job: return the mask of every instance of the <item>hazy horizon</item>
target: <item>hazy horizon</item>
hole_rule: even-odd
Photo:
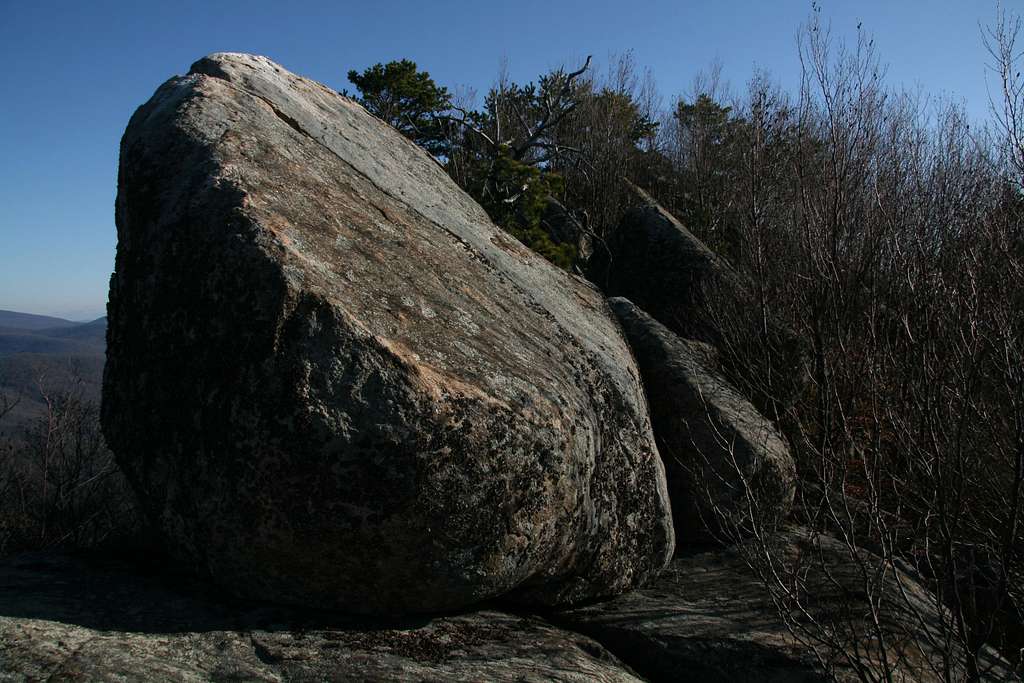
[[[504,58],[514,81],[526,82],[561,64],[575,64],[591,53],[601,69],[613,54],[632,50],[638,67],[651,69],[664,104],[686,91],[696,73],[718,60],[725,78],[739,87],[758,69],[767,69],[789,91],[800,73],[794,36],[811,11],[811,2],[793,0],[771,4],[744,2],[705,4],[660,0],[627,6],[527,2],[498,7],[476,3],[392,3],[383,22],[380,9],[315,1],[283,12],[277,2],[182,3],[146,6],[113,1],[61,8],[48,3],[7,4],[0,27],[0,50],[6,66],[0,81],[8,98],[0,112],[0,140],[9,157],[0,172],[0,232],[4,245],[0,262],[0,308],[85,321],[103,315],[116,238],[113,218],[119,139],[132,113],[171,75],[185,73],[193,61],[216,50],[265,54],[295,72],[341,90],[347,86],[345,72],[381,62],[408,57],[453,91],[470,86],[481,96],[493,81]],[[984,53],[978,24],[994,22],[996,2],[941,2],[893,4],[874,0],[853,5],[831,0],[818,3],[838,38],[851,38],[860,23],[871,36],[888,71],[888,83],[963,101],[972,119],[981,122],[987,109]]]
[[[11,309],[0,309],[0,310],[19,313],[23,313],[45,317],[52,317],[78,323],[85,323],[92,322],[107,315],[104,307],[98,309],[85,309],[65,311],[58,311],[54,313],[40,313],[33,311],[18,311]]]

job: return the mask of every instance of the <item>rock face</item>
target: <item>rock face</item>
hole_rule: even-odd
[[[594,637],[649,680],[704,683],[763,682],[775,683],[852,682],[863,680],[884,680],[880,654],[884,650],[894,673],[892,680],[911,683],[943,681],[943,633],[938,626],[942,618],[930,593],[910,577],[889,569],[873,598],[885,605],[881,628],[886,640],[881,648],[875,639],[864,594],[865,579],[846,546],[834,539],[793,528],[747,550],[760,557],[760,548],[769,548],[782,581],[799,576],[808,612],[818,623],[796,621],[792,631],[784,623],[764,582],[750,569],[741,546],[679,557],[652,585],[610,601],[565,612],[552,618],[554,622]],[[1007,662],[990,648],[982,649],[983,681],[1018,681]],[[949,680],[966,680],[961,651],[953,644]],[[860,550],[869,567],[879,567],[879,560]],[[849,656],[864,665],[863,678],[856,671]],[[829,615],[843,615],[834,620]]]
[[[657,574],[673,552],[673,535],[663,470],[653,441],[643,391],[628,348],[601,295],[586,282],[559,271],[497,228],[424,152],[347,98],[258,56],[218,53],[197,62],[187,76],[171,78],[134,114],[122,141],[117,209],[118,251],[110,292],[108,348],[102,416],[108,443],[173,552],[239,596],[381,614],[449,610],[508,592],[522,602],[555,605],[619,593]]]
[[[745,344],[748,339],[756,338],[756,344],[769,344],[773,360],[772,385],[766,387],[760,378],[753,383],[757,388],[751,396],[762,410],[788,406],[806,385],[806,346],[794,332],[772,320],[767,320],[767,334],[760,333],[764,322],[747,283],[728,262],[713,252],[674,217],[639,188],[632,187],[642,203],[628,210],[615,231],[601,248],[596,249],[588,265],[589,276],[610,296],[627,298],[681,337],[706,342],[721,349],[725,338],[732,344]],[[732,375],[746,377],[752,369],[746,365],[760,360],[765,354],[759,350],[742,359],[743,367],[734,367],[727,357],[727,371]]]
[[[608,301],[622,325],[634,353],[647,394],[655,436],[666,470],[678,543],[710,539],[724,531],[728,533],[746,528],[752,517],[771,528],[791,511],[796,484],[796,466],[783,437],[774,426],[721,375],[713,346],[679,337],[624,298],[613,298]]]
[[[0,562],[0,681],[82,680],[87,681],[489,681],[639,682],[631,670],[589,637],[561,630],[540,620],[490,611],[426,620],[372,624],[329,613],[314,613],[221,601],[187,579],[122,560],[89,558],[54,553],[25,556]]]
[[[720,340],[718,314],[709,298],[718,295],[739,301],[744,298],[739,278],[730,265],[706,246],[674,217],[639,188],[633,188],[643,203],[628,210],[602,249],[596,249],[589,265],[591,276],[609,295],[627,298],[680,336],[715,344]]]
[[[579,222],[566,208],[563,204],[553,197],[547,197],[541,219],[542,227],[556,244],[571,244],[576,248],[579,259],[585,263],[593,253],[593,243],[590,235]]]

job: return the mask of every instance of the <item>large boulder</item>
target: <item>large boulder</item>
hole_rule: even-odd
[[[352,101],[317,83],[293,75],[265,57],[219,53],[196,62],[187,76],[171,78],[133,115],[122,141],[117,205],[118,249],[110,290],[108,348],[102,419],[109,445],[172,551],[237,595],[367,613],[392,613],[455,609],[502,593],[527,603],[555,605],[615,594],[640,584],[663,568],[674,547],[663,469],[651,433],[644,394],[627,345],[599,292],[553,266],[498,229],[427,154]]]
[[[125,557],[94,555],[79,556],[55,552],[21,556],[0,562],[0,681],[268,681],[427,681],[588,682],[639,683],[638,676],[592,639],[553,626],[533,617],[512,615],[491,610],[437,618],[382,622],[352,619],[343,615],[263,606],[226,600],[167,567],[145,567]]]
[[[575,609],[551,617],[556,624],[594,637],[648,680],[711,683],[755,682],[785,683],[815,683],[884,680],[915,683],[968,680],[964,652],[955,635],[955,619],[921,583],[872,554],[830,537],[795,528],[730,547],[681,556],[651,585],[612,600]],[[993,648],[983,647],[980,652],[981,681],[1018,681],[1011,667]]]
[[[797,334],[769,316],[765,321],[749,281],[734,269],[730,263],[710,249],[678,220],[641,189],[631,185],[639,203],[627,211],[614,231],[594,253],[588,264],[588,276],[611,297],[626,297],[679,336],[708,343],[724,351],[723,362],[729,374],[740,381],[747,393],[761,409],[773,414],[776,409],[789,407],[806,385],[806,345]],[[771,372],[759,366],[769,354],[771,358]]]
[[[751,528],[751,524],[772,528],[791,511],[796,485],[796,467],[787,445],[775,426],[730,384],[719,368],[715,349],[701,342],[680,338],[625,298],[613,298],[608,301],[622,325],[634,353],[647,394],[652,423],[659,450],[665,465],[678,543],[684,543],[731,535]]]

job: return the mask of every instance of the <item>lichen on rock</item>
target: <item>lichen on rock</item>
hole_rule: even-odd
[[[501,231],[428,155],[350,100],[258,56],[218,53],[197,62],[187,76],[171,78],[134,114],[122,141],[117,206],[118,254],[111,282],[103,415],[104,433],[150,517],[176,555],[238,596],[377,614],[454,609],[503,594],[533,604],[560,605],[617,593],[642,583],[665,566],[674,545],[664,474],[652,436],[640,380],[625,341],[600,294],[586,282],[555,268]]]

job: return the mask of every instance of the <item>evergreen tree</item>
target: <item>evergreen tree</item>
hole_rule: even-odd
[[[449,148],[443,122],[437,116],[451,106],[449,93],[445,87],[437,85],[426,71],[419,71],[415,62],[405,59],[384,64],[379,63],[367,68],[361,73],[355,70],[348,71],[348,79],[359,91],[358,101],[368,110],[394,127],[405,136],[435,156],[444,156]]]

